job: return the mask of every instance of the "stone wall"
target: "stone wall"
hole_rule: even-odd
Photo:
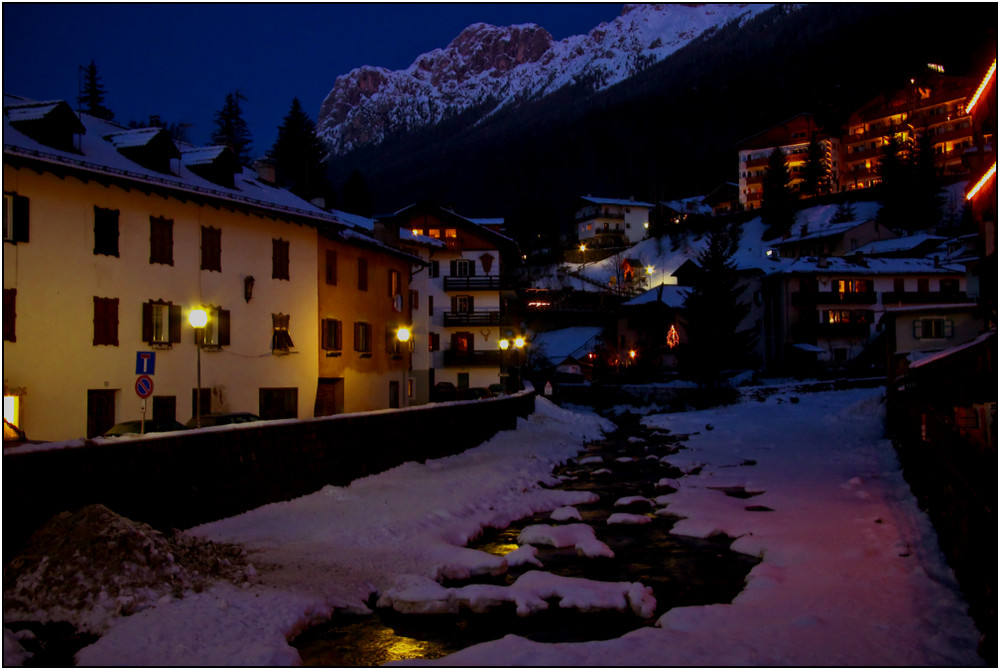
[[[262,505],[313,493],[328,484],[343,486],[360,477],[381,472],[408,461],[420,461],[460,453],[492,437],[496,432],[516,428],[517,417],[525,417],[534,411],[534,392],[524,392],[510,397],[426,405],[403,409],[302,420],[276,421],[165,434],[98,444],[88,441],[62,448],[23,453],[8,453],[3,456],[3,551],[5,563],[24,545],[31,533],[55,514],[99,502],[125,517],[148,523],[157,529],[184,528],[237,514]]]

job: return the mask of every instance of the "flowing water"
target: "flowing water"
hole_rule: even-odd
[[[660,485],[661,479],[678,479],[682,473],[660,459],[683,447],[684,436],[641,427],[636,415],[616,417],[619,428],[604,439],[587,445],[577,458],[555,470],[562,480],[557,489],[592,491],[600,497],[597,502],[576,506],[584,523],[592,525],[598,538],[613,550],[614,558],[583,557],[572,547],[560,549],[539,546],[537,556],[548,573],[608,582],[640,582],[653,590],[657,603],[655,615],[647,621],[630,612],[582,612],[554,607],[526,617],[518,617],[511,603],[485,613],[433,614],[415,615],[374,608],[373,615],[337,615],[325,624],[306,631],[293,642],[306,666],[372,666],[405,659],[436,659],[471,645],[515,634],[540,642],[577,642],[615,638],[650,624],[672,607],[730,602],[744,588],[746,575],[759,560],[730,550],[731,538],[722,535],[698,540],[669,534],[677,518],[654,514],[655,508],[641,501],[628,506],[615,506],[615,502],[632,495],[651,499],[673,490]],[[522,519],[505,529],[488,530],[468,546],[502,556],[517,548],[517,536],[526,525],[555,523],[548,513]],[[479,577],[465,582],[447,582],[445,586],[459,587],[469,583],[511,584],[520,575],[536,566],[514,567],[500,577]],[[649,523],[607,525],[608,516],[617,512],[646,515]],[[757,494],[738,489],[719,491],[721,495],[749,498]],[[749,511],[768,511],[767,507],[747,505]],[[740,467],[753,467],[753,461],[745,461]]]

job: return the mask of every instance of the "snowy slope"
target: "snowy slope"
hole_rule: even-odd
[[[432,125],[467,110],[483,106],[483,115],[523,100],[541,97],[577,82],[589,82],[595,91],[611,86],[660,61],[699,36],[732,21],[745,20],[771,7],[765,4],[710,4],[702,5],[642,4],[625,6],[621,15],[610,23],[603,23],[584,35],[576,35],[556,42],[544,28],[534,24],[499,27],[481,23],[469,26],[446,47],[420,56],[407,69],[396,71],[366,65],[338,78],[318,113],[317,132],[337,155],[362,145],[381,141],[390,133]]]

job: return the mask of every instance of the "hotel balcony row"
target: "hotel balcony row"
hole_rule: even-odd
[[[872,305],[879,304],[879,295],[876,291],[864,292],[815,292],[800,291],[792,293],[792,305],[796,307],[813,307],[819,305],[841,305],[845,304],[860,305]],[[963,293],[957,292],[906,291],[893,291],[881,293],[881,305],[945,304],[965,301],[969,298]]]
[[[510,282],[498,275],[486,275],[474,276],[444,276],[444,287],[445,291],[495,291],[510,287]]]
[[[475,326],[487,327],[496,326],[509,325],[509,320],[506,315],[498,311],[481,311],[461,312],[449,311],[443,313],[443,323],[444,327]]]

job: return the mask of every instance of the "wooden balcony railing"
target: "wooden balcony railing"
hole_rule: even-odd
[[[453,326],[499,326],[504,324],[504,317],[500,311],[484,311],[462,312],[453,312],[449,311],[444,313],[443,318],[444,326],[448,327]]]
[[[447,291],[462,291],[499,290],[504,287],[504,283],[499,275],[484,275],[480,276],[444,276],[444,289]]]

